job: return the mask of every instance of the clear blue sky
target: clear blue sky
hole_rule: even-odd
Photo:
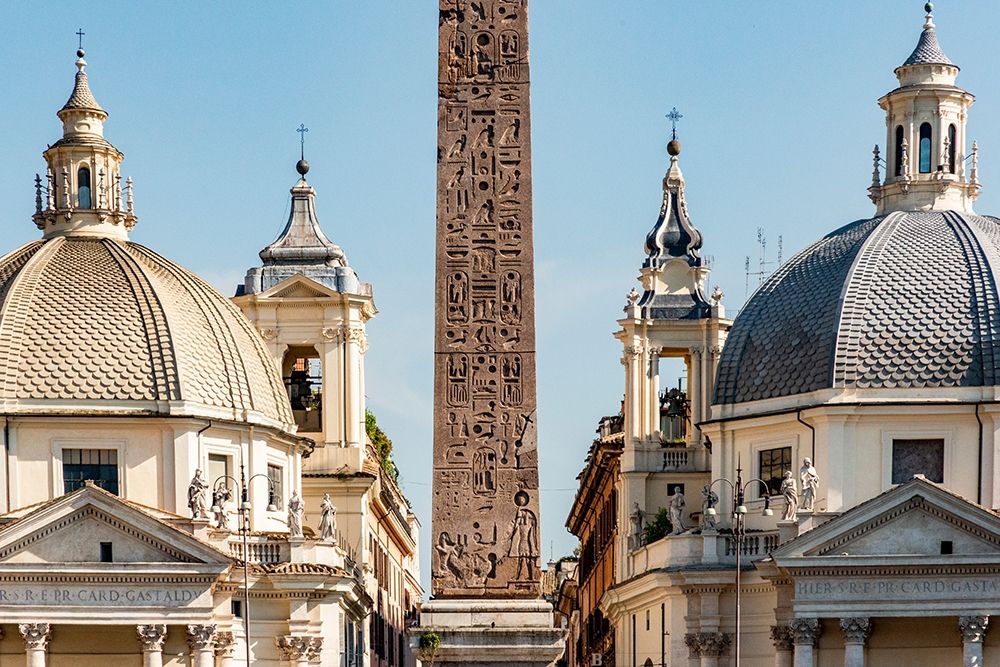
[[[369,325],[368,402],[393,440],[403,485],[423,523],[424,576],[429,571],[436,103],[436,3],[431,0],[301,3],[11,2],[0,8],[0,82],[5,121],[0,132],[0,226],[4,252],[38,236],[33,223],[33,175],[45,168],[39,153],[60,136],[55,113],[71,92],[77,28],[83,26],[92,88],[110,115],[106,136],[127,155],[123,170],[134,178],[139,224],[131,236],[211,280],[228,296],[285,220],[301,121],[308,125],[307,148],[321,221],[364,280],[373,282],[380,315]],[[773,245],[783,235],[786,258],[826,232],[873,212],[864,190],[870,182],[872,145],[885,142],[884,117],[874,101],[894,86],[893,70],[915,46],[924,17],[919,0],[727,2],[531,0],[531,37],[540,446],[544,557],[570,552],[576,542],[562,527],[598,417],[616,411],[624,387],[619,347],[610,336],[643,257],[642,243],[658,212],[669,125],[663,116],[675,104],[685,116],[679,127],[690,211],[716,264],[710,282],[723,286],[732,312],[744,299],[744,256],[757,254],[756,229],[763,226]],[[982,148],[980,213],[1000,213],[993,175],[1000,164],[1000,93],[996,81],[995,35],[1000,27],[1000,2],[942,0],[935,11],[942,48],[963,69],[958,82],[978,97],[968,128]]]

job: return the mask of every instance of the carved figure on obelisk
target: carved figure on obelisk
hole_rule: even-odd
[[[472,3],[441,0],[439,28],[438,176],[436,244],[435,407],[432,594],[436,598],[537,598],[540,594],[536,400],[527,0],[478,0]]]

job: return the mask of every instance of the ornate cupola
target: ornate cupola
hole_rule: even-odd
[[[895,71],[900,86],[879,99],[879,105],[886,111],[887,133],[884,182],[880,180],[879,148],[875,148],[875,168],[869,194],[880,214],[896,211],[953,210],[972,213],[972,204],[980,192],[977,164],[977,149],[974,142],[971,155],[966,154],[966,126],[968,110],[974,102],[974,96],[956,85],[959,68],[948,58],[939,45],[932,13],[933,5],[927,2],[925,22],[916,47],[908,58]]]
[[[77,53],[75,84],[69,99],[57,114],[63,125],[63,137],[42,153],[48,165],[45,177],[36,174],[36,209],[33,220],[46,238],[61,236],[86,236],[127,238],[127,232],[135,226],[137,219],[133,211],[131,177],[123,185],[120,168],[124,155],[104,138],[104,123],[108,116],[90,90],[83,52],[81,48]]]
[[[643,317],[684,319],[708,317],[711,307],[703,292],[708,271],[699,253],[702,243],[702,235],[691,222],[685,199],[685,181],[679,165],[680,144],[675,131],[667,147],[670,165],[663,179],[663,199],[658,219],[645,238],[646,257],[640,270],[640,278],[644,291],[636,304]]]
[[[259,252],[263,266],[252,268],[247,272],[244,285],[238,290],[240,294],[251,294],[265,291],[293,275],[303,275],[339,292],[350,293],[370,293],[370,285],[360,282],[355,272],[349,265],[345,252],[327,237],[320,225],[316,211],[316,190],[305,180],[310,167],[304,156],[295,165],[300,178],[291,189],[291,205],[288,220],[277,238]]]

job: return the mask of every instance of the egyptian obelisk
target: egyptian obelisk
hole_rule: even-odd
[[[473,665],[510,664],[547,665],[560,656],[561,636],[552,626],[551,607],[540,599],[538,466],[536,431],[535,352],[527,0],[439,0],[435,370],[432,547],[432,601],[423,606],[421,630],[439,633],[442,643],[434,662]]]

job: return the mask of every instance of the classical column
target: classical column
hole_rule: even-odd
[[[865,643],[871,631],[871,623],[868,617],[846,617],[840,619],[840,627],[843,633],[845,645],[844,663],[845,667],[865,667]]]
[[[646,430],[650,438],[660,430],[660,408],[659,393],[660,389],[659,366],[659,348],[648,346],[647,342],[648,358],[648,390],[650,395],[648,397],[648,425]]]
[[[214,667],[214,638],[217,626],[213,624],[189,624],[187,628],[187,639],[191,652],[190,667]]]
[[[25,623],[18,626],[21,635],[25,643],[26,653],[26,667],[46,667],[47,647],[51,638],[51,625],[47,623]]]
[[[233,660],[235,641],[233,633],[228,631],[220,632],[215,633],[214,651],[216,658],[217,667],[231,667]]]
[[[963,616],[958,620],[963,639],[963,667],[983,667],[983,641],[988,628],[989,616],[983,615],[979,616]]]
[[[162,624],[150,624],[148,625],[137,625],[137,632],[138,638],[142,646],[143,662],[143,667],[162,667],[162,648],[166,637],[167,631],[166,625]]]
[[[815,618],[796,618],[791,621],[790,626],[793,634],[794,648],[794,667],[814,667],[815,663],[814,650],[821,630],[819,619]]]
[[[775,625],[770,627],[770,634],[775,650],[775,667],[792,667],[792,654],[794,647],[794,635],[791,627],[784,625]]]
[[[291,635],[276,637],[276,641],[280,656],[284,665],[291,667],[308,667],[309,662],[312,651],[312,638],[303,636]]]
[[[691,347],[690,351],[690,366],[688,370],[687,397],[689,402],[690,418],[692,433],[688,434],[688,441],[695,447],[701,445],[696,424],[700,423],[703,419],[702,376],[703,354],[703,347]]]

